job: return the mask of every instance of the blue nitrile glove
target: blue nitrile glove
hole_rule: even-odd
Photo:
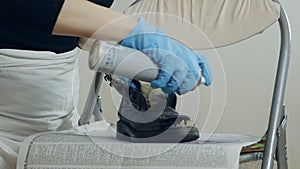
[[[151,87],[156,88],[162,88],[163,92],[170,93],[175,92],[179,94],[184,94],[191,90],[198,84],[199,78],[199,71],[201,67],[202,72],[202,76],[206,79],[205,85],[208,86],[211,84],[211,77],[209,67],[206,60],[204,56],[199,56],[198,54],[182,44],[168,37],[165,33],[149,24],[143,19],[139,18],[137,25],[135,27],[125,39],[120,42],[120,45],[132,48],[139,50],[143,52],[147,55],[156,63],[160,66],[160,72],[156,80],[151,81]]]

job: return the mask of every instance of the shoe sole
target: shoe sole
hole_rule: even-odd
[[[132,128],[128,126],[124,123],[122,121],[118,121],[117,126],[117,133],[116,135],[117,139],[125,141],[129,141],[139,143],[143,143],[147,142],[152,143],[171,143],[188,142],[196,140],[199,138],[199,132],[197,128],[188,126],[186,127],[173,127],[173,126],[165,130],[155,131],[139,131]]]

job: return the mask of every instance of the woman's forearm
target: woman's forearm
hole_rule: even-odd
[[[104,40],[115,41],[119,41],[125,38],[134,27],[138,20],[134,17],[129,17],[124,15],[120,13],[97,5],[85,0],[65,0],[64,4],[60,12],[56,22],[53,30],[53,34],[60,35],[65,35],[83,37],[90,37]]]

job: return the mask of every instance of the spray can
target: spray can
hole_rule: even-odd
[[[114,44],[109,42],[103,41],[95,41],[91,47],[89,58],[89,66],[91,70],[97,71],[109,74],[112,74],[129,78],[130,79],[142,80],[143,81],[150,82],[156,78],[159,72],[159,66],[153,62],[148,56],[141,52],[134,49]]]
[[[155,80],[159,72],[159,66],[155,63],[145,54],[137,50],[130,48],[118,45],[105,41],[101,41],[97,40],[92,44],[89,56],[89,66],[91,70],[97,71],[109,74],[112,74],[125,77],[132,79],[150,82],[153,80]],[[199,84],[205,83],[205,79],[201,75],[201,69],[200,72]]]

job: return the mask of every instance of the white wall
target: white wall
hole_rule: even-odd
[[[256,36],[236,45],[219,49],[217,49],[222,61],[226,75],[227,87],[227,94],[225,110],[221,120],[217,128],[216,132],[221,133],[233,133],[253,135],[261,135],[265,132],[269,115],[276,66],[278,57],[279,35],[278,24],[274,24],[262,34]],[[300,1],[295,1],[287,0],[282,2],[286,9],[291,21],[293,41],[292,42],[292,55],[286,95],[285,101],[286,105],[286,110],[289,119],[288,124],[288,139],[289,167],[292,169],[298,168],[300,164],[298,157],[300,153],[299,145],[300,139],[298,124],[300,119],[300,115],[298,112],[300,108],[298,98],[300,95],[300,80],[297,75],[300,70],[300,48],[295,45],[300,43],[300,33],[296,30],[300,30],[300,23],[297,19],[297,9],[300,5]],[[113,103],[111,93],[116,96],[115,92],[104,83],[100,93],[102,93],[105,115],[108,121],[112,122],[116,122],[116,113],[118,105],[118,96],[116,102]],[[80,57],[81,93],[81,97],[78,110],[82,110],[93,73],[88,70],[86,57]],[[135,0],[115,0],[118,2],[113,4],[113,8],[120,11],[125,8],[128,4]],[[208,101],[203,100],[200,104],[202,109],[208,109]],[[200,124],[203,120],[200,114],[198,121]],[[201,89],[205,95],[207,89]]]

